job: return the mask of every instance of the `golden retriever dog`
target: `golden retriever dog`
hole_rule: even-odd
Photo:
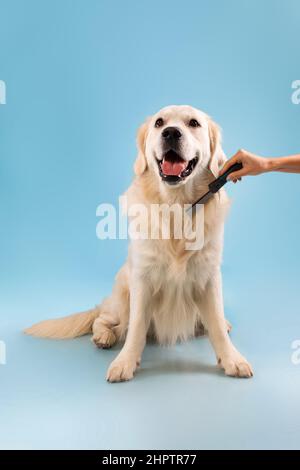
[[[234,346],[228,333],[229,327],[224,316],[220,265],[222,256],[224,220],[230,203],[225,191],[221,189],[204,204],[204,240],[202,246],[195,250],[186,249],[186,239],[174,237],[175,224],[173,224],[170,239],[154,238],[131,239],[128,258],[118,273],[111,295],[98,306],[91,310],[66,317],[41,322],[24,331],[28,334],[52,338],[70,338],[93,332],[93,341],[100,348],[109,348],[119,341],[125,340],[123,347],[108,369],[107,378],[108,382],[118,382],[132,379],[141,359],[147,336],[151,334],[161,344],[173,344],[179,340],[186,340],[196,335],[200,328],[205,328],[215,352],[218,364],[228,376],[249,377],[253,376],[252,367]],[[194,202],[206,192],[209,184],[218,174],[225,161],[219,128],[208,115],[190,106],[167,106],[150,118],[140,127],[137,138],[138,154],[134,165],[135,179],[126,193],[129,208],[135,203],[142,204],[147,208],[154,204],[176,204],[183,207]]]

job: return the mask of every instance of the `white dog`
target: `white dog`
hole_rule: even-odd
[[[249,377],[253,375],[251,366],[233,345],[228,334],[228,324],[224,317],[220,268],[222,253],[224,220],[230,203],[223,188],[204,205],[204,246],[197,251],[186,250],[185,239],[142,239],[131,241],[128,259],[117,275],[112,294],[94,309],[68,317],[41,322],[25,331],[30,335],[58,338],[71,338],[93,331],[93,340],[98,347],[109,348],[117,341],[125,339],[124,347],[107,370],[107,381],[114,382],[132,379],[141,359],[147,335],[151,333],[162,344],[171,344],[194,336],[202,325],[207,331],[220,367],[230,376]],[[127,193],[129,204],[141,203],[148,207],[152,204],[191,204],[207,191],[208,183],[216,177],[225,160],[221,145],[219,128],[206,114],[190,106],[169,106],[161,110],[145,122],[138,131],[138,154],[134,167],[136,176]]]

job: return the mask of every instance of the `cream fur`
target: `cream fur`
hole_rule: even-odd
[[[228,375],[247,377],[252,376],[252,370],[249,364],[233,346],[227,332],[228,327],[224,317],[220,267],[222,258],[224,221],[229,207],[229,201],[223,189],[205,205],[205,243],[200,251],[186,251],[184,239],[156,240],[136,240],[131,242],[127,261],[118,273],[111,296],[104,300],[101,305],[87,312],[64,318],[42,322],[26,330],[26,333],[36,336],[59,338],[70,338],[93,331],[93,340],[98,347],[105,348],[110,347],[116,342],[126,338],[123,348],[108,370],[107,379],[112,382],[131,379],[140,361],[147,334],[153,335],[160,344],[170,344],[193,337],[200,324],[204,324],[216,353],[218,362]],[[147,206],[154,203],[178,203],[182,205],[193,202],[207,190],[208,183],[214,178],[225,161],[225,156],[221,146],[221,140],[219,128],[206,114],[187,106],[172,106],[163,109],[144,123],[138,134],[138,156],[134,166],[136,177],[126,194],[130,205],[141,202]],[[153,124],[159,115],[169,122],[182,128],[185,134],[185,153],[193,156],[195,151],[199,152],[200,161],[185,183],[174,188],[170,188],[160,180],[154,156],[159,150],[159,135]],[[202,128],[195,132],[184,127],[187,116],[197,116]]]

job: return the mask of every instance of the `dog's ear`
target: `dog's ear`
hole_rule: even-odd
[[[143,123],[138,130],[137,135],[137,142],[138,154],[136,160],[134,164],[134,171],[137,176],[139,176],[143,174],[147,168],[147,162],[145,152],[145,147],[148,129],[148,120],[145,120],[147,121]]]
[[[221,135],[221,131],[218,125],[214,121],[210,120],[209,123],[209,127],[210,149],[210,155],[209,168],[216,179],[219,175],[219,170],[222,168],[226,161],[226,157],[224,152],[222,148]]]

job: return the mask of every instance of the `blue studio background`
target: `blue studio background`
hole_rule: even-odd
[[[300,367],[291,363],[292,341],[300,338],[299,243],[300,175],[272,174],[246,179],[240,184],[227,186],[234,203],[227,224],[223,267],[226,316],[233,322],[232,339],[255,367],[253,380],[234,380],[217,371],[213,352],[206,337],[167,349],[152,345],[146,347],[141,370],[132,382],[110,385],[104,379],[106,369],[120,346],[110,351],[99,351],[91,345],[88,337],[66,342],[41,340],[23,336],[21,329],[41,319],[72,313],[94,305],[109,293],[114,276],[126,257],[127,241],[101,241],[96,238],[96,207],[102,202],[117,203],[118,197],[130,183],[135,152],[135,131],[145,117],[167,104],[191,104],[208,112],[223,128],[225,151],[230,157],[240,146],[267,157],[299,152],[300,105],[291,103],[292,82],[299,78],[299,36],[300,4],[299,0],[191,0],[187,3],[177,0],[128,1],[90,0],[0,0],[0,79],[5,81],[7,89],[6,104],[0,106],[0,202],[1,208],[0,339],[6,343],[7,363],[0,366],[0,448],[172,448],[298,448],[300,440]]]

